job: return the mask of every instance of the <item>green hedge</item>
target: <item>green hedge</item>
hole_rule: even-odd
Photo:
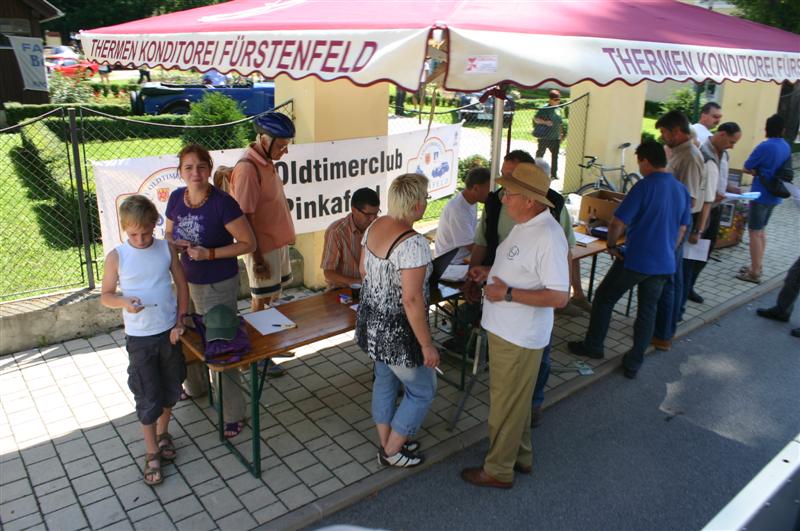
[[[131,109],[129,104],[97,104],[93,103],[71,104],[23,104],[16,102],[5,102],[5,106],[8,124],[12,126],[28,119],[37,117],[54,109],[73,107],[80,107],[97,111],[116,116],[127,116],[131,115]]]
[[[101,94],[104,96],[111,94],[115,96],[123,92],[130,92],[140,89],[140,84],[132,82],[116,83],[110,83],[110,84],[99,82],[91,82],[90,84],[92,91],[96,94]]]
[[[140,116],[134,117],[137,123],[98,116],[84,117],[81,121],[83,141],[97,141],[120,140],[132,138],[169,138],[180,137],[183,131],[179,129],[155,126],[150,124],[185,125],[185,115],[159,115],[157,116]],[[49,129],[62,140],[68,140],[69,130],[63,124],[60,118],[48,118],[43,121]]]

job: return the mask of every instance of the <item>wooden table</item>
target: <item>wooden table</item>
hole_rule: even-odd
[[[589,287],[587,293],[587,300],[592,301],[593,288],[598,255],[607,250],[607,241],[602,239],[598,239],[586,245],[577,245],[572,250],[573,259],[579,260],[586,257],[591,256],[592,260],[590,271]],[[628,298],[624,315],[629,316],[632,302],[633,288],[629,290]],[[578,233],[586,234],[586,228],[584,224],[573,229]],[[617,242],[618,246],[623,245],[625,241],[624,235]]]
[[[595,276],[597,261],[597,256],[607,250],[607,241],[602,239],[598,239],[586,245],[576,245],[572,250],[572,260],[579,260],[588,257],[592,258],[590,273],[589,285],[587,295],[587,300],[591,301]],[[585,224],[574,228],[575,233],[587,234]],[[618,240],[617,244],[620,245],[624,244],[624,237]]]
[[[245,320],[245,324],[253,349],[239,361],[227,364],[206,364],[213,373],[217,390],[218,430],[220,439],[242,462],[255,477],[261,477],[260,432],[260,422],[259,405],[267,372],[267,366],[259,367],[260,362],[278,356],[285,357],[288,351],[351,330],[355,327],[356,312],[347,305],[339,303],[337,296],[345,290],[335,290],[280,305],[278,309],[296,324],[296,328],[289,329],[263,336]],[[250,376],[251,420],[253,433],[252,442],[252,464],[224,435],[223,403],[224,397],[221,373],[229,369],[242,369],[249,366]],[[194,330],[187,330],[181,339],[185,353],[204,363],[204,351],[201,338]]]
[[[338,299],[340,293],[350,293],[349,288],[342,288],[279,305],[277,309],[295,323],[297,327],[263,336],[245,320],[246,329],[253,349],[239,361],[226,364],[207,364],[215,379],[217,391],[218,431],[220,439],[239,459],[256,478],[261,476],[260,418],[259,407],[267,372],[267,366],[259,367],[260,362],[275,357],[287,357],[288,351],[355,329],[356,312],[351,309],[349,304],[341,304]],[[252,463],[224,436],[222,372],[229,369],[243,369],[249,367],[250,375],[251,420],[253,433],[252,444]],[[194,330],[187,330],[181,338],[185,355],[205,363],[204,351],[201,338]],[[431,304],[460,295],[460,290],[451,288],[444,292],[437,289],[431,290]]]

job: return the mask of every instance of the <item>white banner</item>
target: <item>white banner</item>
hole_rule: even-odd
[[[11,36],[7,36],[14,51],[21,73],[25,89],[29,90],[48,91],[48,87],[46,71],[43,56],[43,49],[42,40],[38,38]]]
[[[188,70],[194,68],[204,72],[210,69],[247,75],[257,72],[270,79],[283,72],[295,80],[312,75],[326,81],[345,77],[360,85],[367,85],[384,80],[389,80],[414,91],[418,86],[429,33],[429,28],[384,30],[327,30],[281,31],[202,32],[202,28],[196,27],[191,32],[168,34],[112,34],[80,33],[80,39],[87,59],[114,64],[159,66],[168,69]],[[397,67],[408,64],[416,65],[413,69]]]
[[[298,234],[323,230],[334,221],[350,212],[350,197],[357,188],[368,187],[379,190],[382,205],[386,205],[388,185],[396,177],[404,173],[422,173],[430,178],[429,195],[434,199],[450,195],[456,190],[458,165],[458,149],[461,132],[461,124],[432,128],[427,137],[425,129],[385,137],[357,139],[291,146],[288,154],[274,165],[285,186],[285,192]],[[156,228],[156,237],[164,238],[164,212],[171,192],[184,184],[177,172],[177,155],[166,155],[141,158],[92,161],[104,249],[106,254],[120,243],[124,237],[117,216],[120,203],[131,194],[143,194],[156,204],[161,216]],[[243,155],[245,149],[212,151],[215,166],[233,166]]]
[[[591,80],[603,86],[619,79],[629,84],[635,84],[645,80],[660,82],[666,80],[725,81],[771,81],[800,80],[800,53],[724,48],[710,48],[702,46],[569,36],[525,34],[449,28],[450,52],[445,88],[463,90],[480,90],[511,78],[522,86],[534,86],[546,80],[555,80],[564,85],[569,86],[584,80]]]

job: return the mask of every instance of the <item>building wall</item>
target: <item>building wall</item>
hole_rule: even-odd
[[[49,93],[42,91],[35,91],[25,90],[19,68],[13,50],[9,48],[6,40],[3,36],[0,51],[0,95],[0,104],[10,101],[15,101],[23,103],[47,103],[49,99]],[[37,13],[20,0],[2,0],[0,4],[0,18],[21,18],[30,21],[30,34],[19,36],[42,37],[42,32]]]

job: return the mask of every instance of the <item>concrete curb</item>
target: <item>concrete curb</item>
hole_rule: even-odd
[[[400,481],[425,470],[456,453],[477,443],[487,437],[487,428],[484,422],[453,438],[436,445],[425,452],[426,462],[420,466],[409,470],[386,468],[355,483],[307,505],[290,512],[257,528],[264,530],[291,530],[305,528],[334,513]],[[785,274],[780,274],[711,309],[702,317],[695,317],[679,326],[675,338],[678,339],[686,336],[693,331],[718,319],[733,310],[757,298],[781,285]],[[546,409],[613,372],[621,365],[623,356],[619,355],[594,368],[594,374],[588,377],[576,377],[559,386],[548,393]],[[650,347],[647,352],[651,353],[654,349]]]

